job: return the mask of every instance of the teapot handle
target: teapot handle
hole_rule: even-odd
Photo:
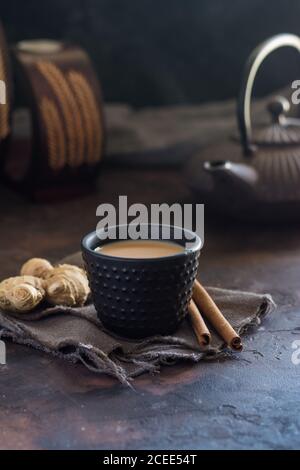
[[[253,86],[258,70],[267,56],[274,51],[282,47],[292,47],[296,49],[300,52],[300,37],[292,34],[280,34],[268,39],[258,46],[251,54],[246,64],[238,101],[237,118],[238,116],[238,124],[241,136],[241,141],[245,155],[250,155],[255,151],[255,147],[252,142],[251,106],[251,101]]]

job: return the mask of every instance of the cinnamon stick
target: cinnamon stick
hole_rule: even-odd
[[[198,342],[201,347],[204,347],[209,345],[211,340],[211,335],[195,303],[192,299],[188,305],[189,314],[194,332],[197,338]]]
[[[236,332],[225,318],[213,300],[208,293],[200,283],[196,280],[194,284],[193,293],[193,298],[195,302],[199,308],[201,312],[209,321],[226,343],[228,345],[234,350],[241,351],[243,347],[240,336]]]

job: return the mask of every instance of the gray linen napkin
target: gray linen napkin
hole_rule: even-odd
[[[212,332],[212,343],[208,349],[200,349],[188,319],[184,321],[176,333],[171,336],[157,336],[137,341],[128,340],[113,335],[104,329],[97,317],[94,305],[91,303],[81,308],[70,308],[61,306],[40,308],[33,312],[26,314],[13,314],[0,311],[0,338],[9,339],[17,343],[27,345],[58,357],[74,362],[81,361],[86,367],[95,372],[106,373],[115,377],[124,383],[129,384],[129,379],[145,372],[157,372],[162,364],[173,364],[181,360],[196,362],[208,357],[216,357],[225,352],[225,345],[220,337],[210,328]],[[275,306],[271,296],[239,291],[234,291],[211,287],[207,289],[221,310],[224,315],[239,334],[244,333],[249,326],[258,325],[262,317],[271,311]],[[73,264],[82,265],[80,252],[61,261]]]

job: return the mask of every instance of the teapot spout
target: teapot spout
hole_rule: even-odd
[[[228,161],[214,161],[210,162],[208,161],[204,163],[205,171],[209,172],[215,181],[218,189],[237,195],[239,194],[249,198],[253,198],[255,194],[255,188],[258,178],[258,174],[256,170],[250,166],[245,164]]]

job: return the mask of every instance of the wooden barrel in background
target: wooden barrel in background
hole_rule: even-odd
[[[8,47],[3,27],[0,21],[0,95],[1,93],[0,100],[0,166],[2,169],[3,160],[8,140],[10,135],[11,123],[12,95],[12,87],[11,70]]]
[[[32,40],[19,42],[12,50],[15,76],[16,108],[22,107],[22,119],[14,119],[12,144],[6,156],[5,169],[6,179],[16,187],[38,200],[62,199],[90,191],[98,173],[104,150],[104,130],[103,109],[100,85],[89,57],[80,47],[61,42],[46,40]],[[20,115],[20,109],[16,109],[15,117]]]

